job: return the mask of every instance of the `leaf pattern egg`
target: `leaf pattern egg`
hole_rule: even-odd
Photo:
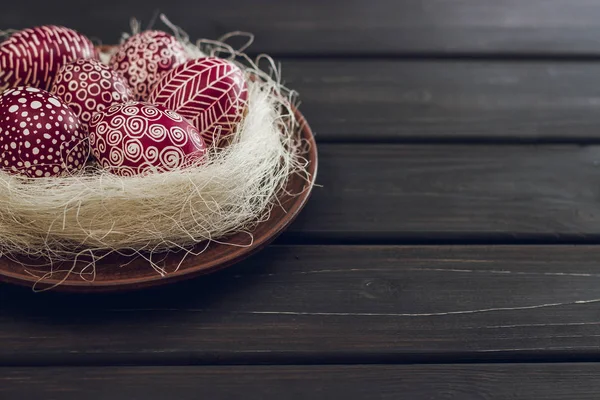
[[[113,103],[130,101],[134,99],[133,93],[125,79],[118,73],[96,60],[88,59],[80,59],[63,66],[56,76],[51,92],[63,100],[80,119],[83,125],[87,128],[95,112],[103,111]]]
[[[194,126],[187,121],[180,115],[163,107],[141,102],[130,102],[126,103],[114,104],[103,112],[95,114],[90,125],[90,145],[92,152],[102,167],[115,174],[123,176],[143,175],[154,172],[164,172],[183,168],[201,162],[206,153],[206,147],[202,138]]]
[[[33,178],[68,175],[78,171],[84,166],[89,154],[87,135],[78,118],[65,103],[55,96],[43,90],[30,87],[18,87],[7,90],[0,95],[0,168],[9,173],[20,174]]]
[[[109,65],[124,76],[133,90],[137,100],[145,101],[156,84],[166,73],[174,67],[183,63],[188,60],[187,52],[181,43],[173,36],[161,31],[149,30],[134,35],[120,45],[109,61]]]
[[[22,30],[13,34],[6,40],[0,44],[0,93],[9,88],[20,86],[29,86],[49,90],[56,74],[63,65],[77,59],[86,58],[98,59],[98,53],[93,44],[87,37],[73,30],[59,26],[49,25]]]
[[[241,120],[246,109],[248,96],[247,86],[243,71],[236,65],[229,61],[214,57],[194,59],[169,71],[156,86],[148,99],[152,103],[162,105],[179,113],[191,121],[200,132],[208,146],[214,142],[220,145],[227,137],[233,133]]]

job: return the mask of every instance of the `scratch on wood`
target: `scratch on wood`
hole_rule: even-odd
[[[388,268],[360,268],[338,269],[328,269],[301,271],[291,272],[290,275],[306,275],[315,274],[338,273],[361,272],[396,272],[407,271],[416,272],[420,271],[435,272],[475,273],[482,274],[502,274],[546,276],[558,276],[581,277],[592,277],[599,278],[600,274],[584,273],[556,272],[530,272],[503,270],[483,270],[463,269],[441,268]],[[478,263],[482,263],[487,261],[471,260],[451,260],[463,263],[467,262]],[[277,275],[274,273],[260,274],[260,276],[272,276]],[[439,261],[451,261],[449,260],[425,260],[430,262]],[[234,278],[240,278],[245,275],[235,275]]]
[[[526,324],[517,324],[495,325],[486,326],[466,327],[461,328],[463,329],[505,329],[527,327],[556,327],[579,326],[596,325],[600,325],[600,321],[595,321],[591,322],[584,322],[562,323],[548,323]]]
[[[506,352],[513,351],[517,352],[528,351],[537,351],[560,350],[574,350],[578,349],[581,350],[586,349],[590,349],[597,350],[597,346],[552,346],[550,347],[542,347],[520,348],[515,348],[493,349],[485,349],[477,350],[477,352],[483,353],[502,352]]]
[[[528,310],[539,309],[563,306],[600,303],[600,298],[596,299],[572,301],[573,302],[548,303],[528,306],[510,307],[502,307],[442,312],[420,313],[377,313],[333,312],[306,312],[284,311],[224,311],[221,313],[236,314],[267,315],[315,316],[327,316],[374,317],[436,317],[458,315],[475,314],[495,312]],[[170,308],[141,308],[137,309],[113,309],[108,311],[117,312],[163,312],[167,311],[192,312],[211,312],[211,310],[205,309],[188,309],[184,308],[180,309]],[[488,329],[504,327],[516,327],[520,325],[500,325],[487,327]]]
[[[572,301],[574,302],[549,303],[537,305],[514,307],[504,307],[454,311],[444,312],[420,313],[371,313],[317,312],[303,312],[281,311],[254,311],[240,312],[243,314],[278,315],[295,315],[300,316],[304,315],[311,316],[343,316],[390,317],[428,317],[458,315],[495,312],[527,310],[573,305],[600,303],[600,299]]]
[[[431,268],[411,268],[410,271],[422,271],[445,272],[472,273],[506,274],[522,275],[551,276],[560,276],[583,277],[600,277],[600,274],[580,273],[554,272],[525,272],[521,271],[499,270],[481,270],[459,269]]]

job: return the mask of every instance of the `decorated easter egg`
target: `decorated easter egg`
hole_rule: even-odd
[[[80,59],[63,66],[56,76],[51,92],[63,100],[75,113],[86,128],[91,120],[93,113],[103,111],[113,103],[130,101],[134,99],[133,94],[126,81],[120,74],[96,60],[90,59]]]
[[[80,33],[64,27],[48,25],[24,30],[16,32],[5,41],[0,44],[0,93],[8,88],[20,86],[29,86],[49,90],[56,73],[65,64],[80,58],[97,58],[98,54],[92,42]]]
[[[142,32],[131,37],[121,45],[110,60],[110,66],[122,74],[128,82],[138,100],[147,100],[150,93],[158,81],[172,68],[185,62],[188,58],[185,48],[173,36],[161,31],[150,30]]]
[[[206,149],[203,139],[195,128],[180,115],[163,107],[141,102],[114,104],[103,112],[94,114],[90,127],[90,146],[93,154],[102,166],[111,172],[123,176],[130,176],[155,172],[161,172],[184,168],[197,163],[204,157]]]
[[[173,69],[156,85],[149,99],[151,103],[158,104],[173,110],[190,120],[199,131],[208,145],[214,142],[218,143],[233,132],[242,118],[247,105],[248,92],[243,72],[240,68],[231,62],[220,58],[211,57],[192,60]]]
[[[85,130],[81,125],[78,118],[70,108],[57,97],[43,90],[30,87],[18,87],[6,90],[0,97],[0,167],[7,172],[18,173],[31,177],[45,177],[67,175],[77,171],[83,167],[89,155],[89,147]]]

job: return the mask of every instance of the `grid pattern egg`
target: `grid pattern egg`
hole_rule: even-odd
[[[173,36],[161,31],[150,30],[142,32],[131,37],[120,46],[117,51],[110,59],[110,66],[122,74],[128,82],[138,100],[145,101],[156,84],[172,68],[185,62],[189,58],[185,49]]]

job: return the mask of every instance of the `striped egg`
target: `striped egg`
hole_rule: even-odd
[[[62,66],[77,59],[86,58],[98,59],[98,54],[92,42],[80,33],[64,27],[49,25],[19,31],[10,36],[6,41],[0,43],[0,93],[9,88],[20,86],[29,86],[49,90],[56,74]]]

